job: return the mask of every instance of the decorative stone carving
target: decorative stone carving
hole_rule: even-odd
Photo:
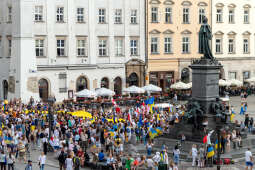
[[[14,76],[10,76],[9,79],[8,83],[9,81],[8,91],[11,93],[15,93],[15,80]]]
[[[32,92],[33,93],[38,93],[39,92],[39,88],[38,81],[37,77],[29,77],[27,81],[27,87],[28,91]]]

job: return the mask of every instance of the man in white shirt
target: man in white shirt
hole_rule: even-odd
[[[253,168],[253,161],[252,163],[253,159],[252,154],[250,150],[250,148],[248,148],[248,149],[245,153],[246,166],[246,170],[248,170],[250,166],[250,170],[254,169]]]

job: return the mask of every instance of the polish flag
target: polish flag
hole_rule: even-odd
[[[115,108],[117,105],[114,99],[112,99],[112,103]]]

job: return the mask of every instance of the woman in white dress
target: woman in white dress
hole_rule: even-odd
[[[66,170],[73,170],[73,162],[71,156],[72,155],[69,155],[65,162],[66,166]]]

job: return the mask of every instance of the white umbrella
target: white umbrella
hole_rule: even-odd
[[[77,97],[80,97],[91,98],[96,96],[96,93],[93,91],[87,89],[83,89],[85,90],[80,91],[77,93],[76,94]]]
[[[189,86],[186,84],[182,82],[178,82],[174,84],[172,84],[170,88],[174,89],[181,90],[189,89]]]
[[[162,90],[163,89],[159,87],[152,84],[150,84],[141,88],[148,92],[161,92]]]
[[[141,94],[139,93],[144,93],[145,91],[145,90],[136,86],[131,86],[123,90],[123,92],[132,93]]]
[[[243,84],[241,81],[234,79],[230,80],[227,81],[229,82],[231,86],[242,86]]]
[[[95,93],[96,93],[96,96],[114,96],[115,94],[115,92],[109,89],[104,88],[101,88],[97,89]]]
[[[190,90],[192,87],[192,82],[188,83],[187,85],[189,88]]]
[[[231,82],[229,81],[225,81],[227,80],[220,79],[219,82],[219,86],[230,86],[231,84]]]
[[[249,83],[255,83],[255,77],[251,78],[250,78],[246,80],[245,81]]]

